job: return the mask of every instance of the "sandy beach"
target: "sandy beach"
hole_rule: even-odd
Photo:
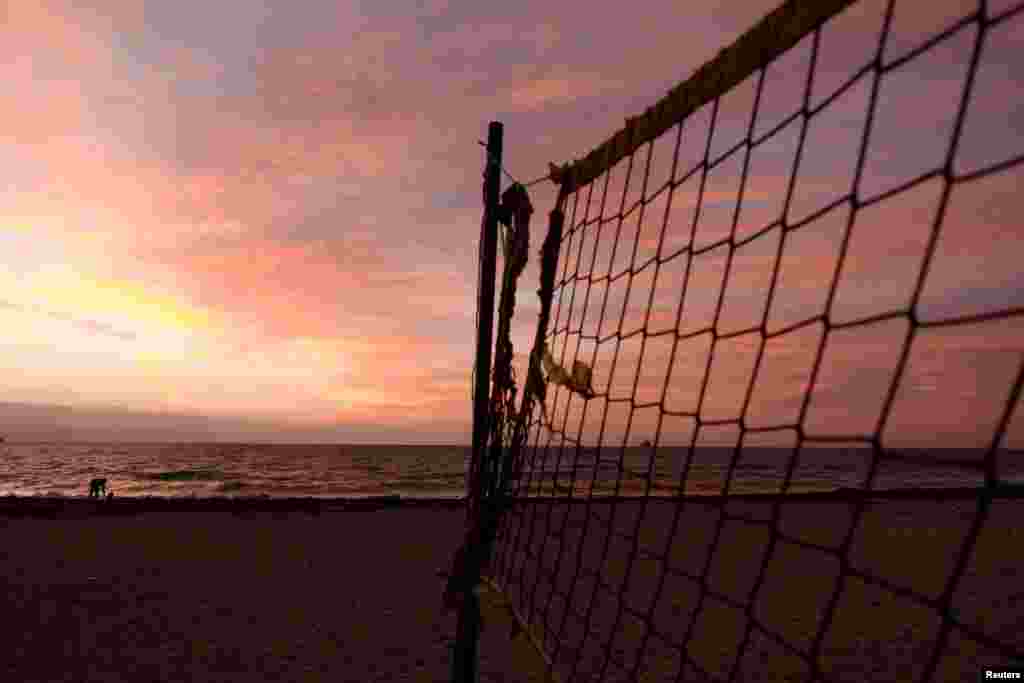
[[[8,627],[0,680],[25,682],[204,681],[447,681],[456,617],[441,609],[442,576],[464,534],[464,509],[456,502],[338,501],[116,500],[110,505],[76,501],[0,498],[0,581]],[[934,612],[851,578],[823,647],[823,663],[831,681],[907,680],[922,664],[939,621]],[[950,541],[971,518],[973,504],[899,501],[871,504],[850,556],[853,566],[936,596],[948,571]],[[955,599],[961,621],[1024,650],[1022,500],[998,501]],[[784,543],[775,553],[754,612],[797,646],[804,646],[839,565]],[[541,681],[543,668],[524,637],[511,639],[511,618],[493,606],[486,611],[481,650],[481,681]],[[728,525],[714,562],[711,588],[731,597],[749,591],[766,538],[759,532]],[[708,598],[690,645],[690,655],[711,673],[729,665],[736,649],[736,614]],[[849,509],[842,503],[786,503],[783,530],[825,545],[834,542]],[[621,585],[625,564],[614,546],[611,559],[601,564],[597,536],[579,546],[578,537],[584,506],[556,506],[553,521],[569,509],[564,567],[570,568],[578,555],[613,585]],[[688,506],[674,545],[672,565],[696,571],[704,565],[714,513],[700,505]],[[800,661],[764,638],[755,638],[745,654],[740,680],[802,680]],[[653,612],[656,628],[676,636],[685,630],[698,593],[694,583],[672,578]],[[937,680],[968,681],[976,665],[992,654],[955,629]],[[614,627],[615,599],[604,595],[594,602],[594,632],[583,646],[580,681]],[[670,680],[679,658],[650,638],[638,681]],[[623,599],[643,611],[653,595],[656,562],[638,561]],[[641,547],[656,548],[671,525],[670,505],[655,502],[645,511]],[[639,623],[628,619],[617,627],[613,651],[627,662],[635,655]],[[526,568],[523,586],[539,585],[534,605],[551,607],[554,625],[564,600],[551,599]],[[581,612],[588,606],[592,579],[564,580]],[[640,506],[619,504],[616,527],[631,530]],[[539,540],[545,527],[548,506],[532,504],[513,514],[536,515]],[[757,517],[768,509],[738,501],[729,507]],[[543,555],[552,567],[559,544],[552,533]],[[565,630],[571,644],[581,630],[575,624]],[[625,680],[612,666],[605,680]]]
[[[760,589],[751,597],[771,539],[771,527],[727,518],[714,546],[720,511],[706,502],[686,502],[675,535],[670,540],[674,504],[652,500],[646,507],[633,503],[606,505],[533,504],[514,511],[510,524],[513,559],[498,552],[495,573],[518,607],[535,623],[548,625],[551,650],[556,638],[564,642],[556,657],[556,671],[574,672],[574,681],[634,681],[618,666],[632,667],[640,656],[636,681],[676,681],[681,655],[652,634],[642,655],[637,652],[647,629],[643,616],[650,615],[653,629],[675,642],[683,642],[693,622],[687,654],[701,669],[687,668],[686,680],[726,679],[736,659],[749,614],[795,648],[796,652],[755,630],[744,648],[734,681],[808,681],[807,659],[815,634],[824,630],[819,659],[825,680],[847,683],[918,680],[931,653],[943,618],[936,608],[916,602],[908,590],[927,600],[939,599],[978,505],[969,491],[960,497],[951,500],[899,499],[869,501],[842,564],[840,545],[852,523],[852,502],[795,498],[782,504],[778,529],[789,538],[823,547],[817,549],[777,538]],[[933,681],[974,681],[983,665],[1004,664],[1024,652],[1024,502],[1020,497],[994,501],[965,571],[952,594],[952,616],[959,623],[1010,648],[1010,658],[974,639],[968,630],[953,627]],[[771,504],[738,497],[725,503],[726,513],[751,520],[771,520]],[[831,620],[824,622],[825,609],[841,573],[846,577]],[[641,520],[633,571],[628,573],[632,532]],[[656,598],[657,581],[666,563],[646,554],[668,558],[662,593]],[[608,538],[596,516],[612,522],[615,533]],[[595,577],[586,572],[597,570],[604,585],[595,592]],[[536,558],[541,558],[548,577],[536,571]],[[612,662],[603,670],[609,641]],[[582,535],[587,515],[592,517],[585,539]],[[583,638],[588,606],[590,630]]]
[[[0,581],[7,627],[0,680],[25,682],[206,681],[445,681],[449,679],[449,645],[455,632],[456,616],[441,609],[444,581],[437,570],[447,568],[464,532],[464,510],[458,502],[415,503],[265,501],[114,500],[112,505],[75,501],[0,498]],[[506,681],[501,672],[513,669],[509,647],[489,647],[481,665],[490,671],[481,680]]]

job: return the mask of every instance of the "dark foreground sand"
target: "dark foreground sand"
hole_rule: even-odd
[[[219,681],[448,681],[456,614],[442,612],[441,599],[445,581],[437,570],[447,567],[464,534],[464,508],[459,504],[349,505],[347,511],[340,503],[176,501],[114,499],[113,504],[0,498],[0,589],[3,632],[0,681],[15,683],[70,681],[81,683]],[[507,638],[489,625],[486,637],[497,642],[497,648],[482,644],[482,681],[527,680],[503,675],[518,658]]]
[[[223,681],[448,681],[456,616],[440,608],[445,579],[439,576],[463,538],[465,514],[460,504],[422,503],[342,505],[338,502],[116,500],[106,504],[0,498],[0,586],[4,627],[0,682]],[[911,681],[926,658],[940,620],[933,611],[851,577],[826,640],[822,660],[832,681]],[[950,570],[949,558],[973,514],[973,502],[896,501],[872,504],[850,555],[852,566],[937,596]],[[1024,652],[1024,500],[998,501],[956,597],[959,619]],[[560,590],[574,590],[573,605],[581,612],[593,603],[593,632],[584,640],[577,680],[585,680],[612,632],[615,656],[631,663],[643,629],[630,617],[613,629],[617,602],[603,591],[592,601],[593,579],[572,580],[577,559],[600,570],[608,584],[622,586],[624,547],[614,540],[610,559],[601,564],[601,535],[592,531],[581,541],[583,506],[572,506],[563,547],[552,532],[542,553],[551,568],[561,555]],[[778,546],[753,612],[799,647],[805,647],[840,565],[829,557],[786,544]],[[481,646],[481,681],[543,681],[543,667],[524,637],[511,640],[511,618],[490,596]],[[713,559],[710,589],[742,601],[753,583],[768,538],[755,527],[729,523]],[[690,643],[690,656],[712,673],[726,672],[735,656],[740,613],[707,599]],[[783,530],[810,541],[834,545],[848,521],[849,506],[842,503],[786,503]],[[673,567],[700,572],[707,557],[715,514],[703,506],[687,507],[670,562]],[[805,680],[801,661],[764,638],[756,638],[744,654],[739,680]],[[674,638],[684,634],[700,590],[695,583],[672,577],[652,613],[656,627]],[[993,653],[955,629],[936,680],[971,681],[979,662],[992,661]],[[519,562],[511,565],[521,581],[510,589],[518,605],[525,587],[538,586],[533,615],[537,622],[546,609],[554,633],[565,604]],[[622,595],[625,602],[646,613],[660,564],[639,559]],[[673,680],[680,658],[650,638],[637,681]],[[671,520],[670,505],[650,505],[642,520],[641,547],[662,548]],[[535,519],[534,553],[540,553],[549,506],[530,504],[511,516],[512,528]],[[614,525],[626,533],[634,528],[640,505],[618,504]],[[736,501],[729,510],[762,517],[770,508]],[[579,646],[583,629],[571,619],[563,632],[568,645]],[[568,505],[556,506],[550,529],[558,530]],[[604,680],[626,680],[613,666]],[[563,649],[560,667],[578,656]],[[501,579],[504,565],[498,560],[493,572]]]
[[[518,608],[547,635],[548,649],[556,651],[556,670],[576,681],[634,681],[615,662],[630,670],[639,659],[636,681],[674,681],[683,664],[687,681],[726,679],[738,658],[734,681],[808,681],[808,657],[816,633],[824,632],[818,659],[824,679],[844,683],[918,681],[933,650],[944,615],[935,607],[916,602],[906,588],[929,600],[940,598],[977,507],[974,491],[946,500],[876,499],[868,503],[847,554],[837,552],[852,522],[852,502],[792,498],[782,504],[779,530],[790,538],[824,547],[819,549],[777,539],[759,590],[753,592],[769,546],[772,526],[727,519],[715,545],[720,509],[706,503],[687,503],[666,557],[674,505],[666,501],[616,505],[613,521],[609,505],[533,504],[513,512],[493,572]],[[934,681],[976,681],[981,667],[1024,659],[1024,501],[1017,495],[994,502],[965,572],[952,594],[952,619],[966,627],[954,626],[942,652]],[[771,521],[772,505],[763,501],[732,499],[725,504],[727,514]],[[631,540],[613,534],[603,561],[607,533],[594,515],[610,520],[615,531],[631,537],[640,518],[637,556],[628,574]],[[687,641],[687,655],[700,669],[681,663],[681,655],[651,634],[644,619],[648,614],[654,629],[676,643]],[[749,615],[794,647],[795,652],[756,631],[741,649]],[[842,588],[832,619],[824,620],[825,609],[837,584]],[[972,630],[1004,647],[995,650],[972,636]],[[655,600],[658,576],[666,575],[662,594]],[[501,550],[509,544],[516,549],[510,560]],[[613,663],[606,666],[606,644],[610,643]],[[637,652],[646,632],[649,638],[642,655]],[[587,568],[600,572],[600,587]],[[539,557],[547,572],[536,572]],[[592,520],[583,537],[586,517]]]

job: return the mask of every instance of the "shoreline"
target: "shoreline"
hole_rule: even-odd
[[[365,511],[389,508],[458,510],[465,507],[464,499],[403,498],[397,495],[358,498],[234,497],[190,497],[128,496],[97,500],[86,497],[22,496],[7,495],[0,498],[0,518],[38,517],[50,519],[88,517],[95,515],[130,515],[154,512],[212,512],[284,514],[291,513],[303,513],[317,516],[324,512]]]
[[[205,512],[302,513],[317,515],[326,512],[363,511],[389,508],[458,510],[466,508],[467,498],[405,496],[395,494],[346,498],[339,497],[209,496],[124,496],[98,500],[82,496],[19,496],[11,494],[0,497],[0,517],[31,517],[54,518],[89,516],[96,514],[139,514],[149,512]],[[514,505],[611,505],[617,503],[635,503],[647,499],[660,503],[682,501],[686,504],[713,505],[732,501],[769,502],[780,501],[835,502],[919,500],[970,500],[986,495],[994,499],[1024,498],[1024,484],[1002,484],[991,488],[939,487],[875,490],[840,488],[829,491],[809,491],[781,493],[691,494],[683,497],[660,495],[573,497],[551,496],[533,496],[513,500]]]

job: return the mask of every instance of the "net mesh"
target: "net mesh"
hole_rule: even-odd
[[[475,477],[470,491],[491,501],[494,553],[487,572],[541,651],[550,679],[571,681],[786,680],[967,680],[983,667],[1024,660],[1024,594],[1021,587],[1021,390],[1024,374],[1024,274],[1019,259],[1024,153],[1020,124],[1024,6],[1012,3],[788,2],[647,113],[582,160],[551,171],[561,189],[541,254],[540,312],[518,410],[509,323],[520,264],[506,264],[491,410],[494,417],[486,481]]]

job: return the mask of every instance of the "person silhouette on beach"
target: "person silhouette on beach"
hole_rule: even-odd
[[[102,494],[106,493],[107,478],[95,478],[90,481],[89,488],[89,498],[100,498]]]

